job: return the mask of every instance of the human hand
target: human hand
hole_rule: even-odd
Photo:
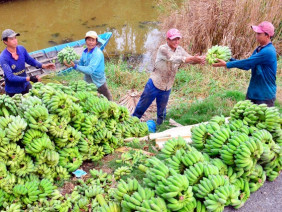
[[[38,74],[36,77],[38,80],[38,82],[41,82],[42,80],[40,76]]]
[[[200,56],[196,55],[193,57],[193,61],[195,64],[199,64],[204,65],[206,62],[206,57],[204,56]]]
[[[64,59],[63,63],[64,61],[64,65],[68,67],[68,68],[76,66],[75,65],[73,61],[72,61],[68,64]]]
[[[42,64],[42,69],[49,69],[54,70],[56,67],[54,63],[49,63],[47,64]]]
[[[211,65],[214,67],[226,67],[226,62],[225,61],[221,59],[217,59],[217,62]]]

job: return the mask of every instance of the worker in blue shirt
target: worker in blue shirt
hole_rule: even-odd
[[[270,107],[274,106],[274,104],[276,97],[276,82],[277,62],[276,49],[272,44],[271,39],[274,34],[274,26],[269,22],[265,21],[256,26],[252,26],[252,28],[256,33],[256,39],[259,45],[254,51],[252,55],[247,59],[230,61],[226,62],[220,59],[216,60],[219,61],[212,66],[217,67],[237,68],[247,70],[251,69],[251,78],[248,89],[247,94],[245,98],[250,100],[256,104],[261,104],[265,103]]]
[[[19,45],[18,44],[17,37],[21,34],[15,33],[12,29],[7,29],[2,32],[2,36],[1,38],[6,46],[6,49],[4,49],[0,56],[0,64],[4,72],[5,86],[5,90],[7,95],[12,96],[19,93],[23,94],[28,93],[31,87],[30,81],[37,82],[41,80],[39,76],[27,76],[25,69],[25,63],[26,63],[37,68],[50,69],[55,69],[55,64],[51,63],[45,64],[40,63],[30,56],[24,47]]]
[[[72,67],[76,70],[85,74],[84,80],[89,83],[94,83],[98,89],[97,90],[99,93],[104,95],[107,99],[111,101],[112,99],[112,95],[107,86],[105,72],[104,56],[102,51],[100,50],[99,45],[99,38],[96,32],[94,31],[90,31],[86,33],[85,39],[87,48],[83,51],[82,55],[79,62],[76,65],[76,61],[71,61],[69,65],[65,60],[64,63],[67,67]]]

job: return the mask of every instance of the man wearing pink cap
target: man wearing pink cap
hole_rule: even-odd
[[[175,78],[176,73],[180,65],[184,63],[197,64],[205,64],[205,56],[192,56],[187,53],[179,44],[181,36],[180,32],[176,29],[171,29],[166,33],[167,43],[160,46],[158,50],[155,62],[154,70],[152,72],[134,112],[132,115],[141,118],[142,116],[154,100],[156,99],[157,107],[157,124],[161,124],[165,118],[166,114],[166,108],[169,97]]]
[[[236,60],[228,62],[218,59],[218,62],[212,65],[215,67],[240,68],[239,69],[247,70],[251,69],[252,73],[247,93],[246,98],[250,100],[256,104],[261,104],[265,103],[270,107],[274,106],[274,104],[276,97],[276,78],[277,64],[276,49],[272,44],[271,39],[274,34],[274,26],[269,22],[265,21],[256,26],[252,26],[252,28],[256,33],[256,39],[259,45],[254,51],[252,55],[247,59],[240,60]]]

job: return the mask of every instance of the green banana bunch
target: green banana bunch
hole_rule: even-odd
[[[167,165],[170,168],[177,173],[183,174],[181,173],[183,173],[185,169],[189,167],[188,161],[192,163],[194,163],[189,160],[189,156],[191,158],[193,158],[194,162],[198,162],[198,158],[200,158],[201,154],[197,151],[197,150],[185,153],[185,151],[178,150],[175,155],[170,158],[166,159]],[[192,153],[199,153],[198,156],[199,157],[194,157],[195,154]],[[203,161],[203,156],[202,159]]]
[[[120,114],[119,105],[114,102],[109,102],[109,108],[108,110],[110,119],[117,121],[118,121]],[[140,123],[140,120],[139,121]]]
[[[229,181],[222,175],[209,175],[208,177],[204,177],[199,183],[194,185],[193,188],[194,195],[199,198],[204,198],[206,197],[220,186],[228,185],[229,183]]]
[[[166,179],[158,182],[158,185],[156,185],[156,193],[167,201],[168,201],[167,207],[171,210],[174,211],[178,211],[188,205],[193,201],[194,201],[193,195],[192,188],[193,187],[189,186],[189,182],[186,176],[178,174],[175,174],[170,176]]]
[[[221,175],[227,175],[228,171],[228,167],[227,166],[222,160],[218,158],[215,158],[210,160],[210,164],[211,164],[217,167],[219,171],[220,176]]]
[[[146,172],[146,178],[143,179],[143,181],[147,187],[151,188],[155,188],[159,180],[166,179],[170,174],[169,167],[165,165],[165,163],[157,158],[155,157],[151,158],[146,161],[150,164],[149,167],[150,168],[141,165],[139,166],[139,170]]]
[[[103,150],[106,155],[111,154],[113,154],[115,150],[109,143],[104,143],[103,146]]]
[[[16,176],[13,174],[8,173],[6,177],[5,178],[1,178],[0,181],[0,189],[1,189],[5,192],[9,194],[11,194],[14,186],[15,186],[16,182]]]
[[[16,203],[8,204],[6,201],[3,205],[3,208],[5,208],[5,212],[21,212],[21,205],[20,203]]]
[[[258,162],[259,162],[259,164],[265,165],[270,162],[276,159],[276,158],[280,158],[282,156],[279,156],[279,155],[281,151],[281,147],[273,142],[274,143],[270,145],[264,144],[263,145],[263,152]]]
[[[253,104],[250,100],[243,100],[245,101],[240,101],[235,104],[233,108],[230,112],[231,121],[232,120],[237,120],[235,119],[243,120],[244,116],[243,113],[244,115],[245,109],[246,109]]]
[[[238,198],[240,192],[239,191],[234,185],[223,185],[225,186],[221,186],[216,189],[215,190],[213,194],[208,194],[205,198],[205,199],[204,203],[208,211],[223,211],[225,206],[232,205],[232,206],[236,206],[240,205],[241,201]]]
[[[0,147],[8,144],[9,142],[9,140],[6,136],[6,132],[4,130],[0,129]]]
[[[261,141],[257,139],[250,138],[248,141],[240,143],[235,153],[235,164],[238,168],[242,168],[246,171],[248,171],[252,169],[256,164],[257,161],[261,156],[263,152],[263,146]]]
[[[188,151],[182,155],[181,160],[181,162],[186,166],[184,167],[189,167],[199,162],[204,162],[205,160],[203,154],[199,151],[192,147],[191,150],[192,151]],[[182,151],[180,150],[177,153]]]
[[[227,62],[228,61],[230,60],[232,53],[231,54],[231,49],[227,46],[220,46],[216,45],[214,46],[213,46],[209,49],[208,50],[206,55],[206,59],[209,64],[213,64],[216,63],[217,59],[221,59]]]
[[[64,118],[65,117],[60,118],[56,115],[52,115],[51,118],[50,125],[48,129],[48,133],[50,133],[50,135],[55,137],[62,138],[64,136],[64,132],[68,125],[68,120]]]
[[[22,94],[15,94],[12,98],[12,99],[14,102],[17,108],[19,108],[22,102],[22,96],[23,98]]]
[[[228,142],[227,144],[223,145],[221,150],[220,151],[220,156],[223,162],[228,165],[234,165],[235,163],[235,153],[241,142],[242,143],[248,141],[249,139],[248,135],[244,134],[246,133],[235,132],[231,137]]]
[[[265,112],[265,122],[266,128],[268,131],[273,132],[277,129],[281,129],[280,116],[280,114],[278,108],[274,107],[267,107],[266,111]]]
[[[99,181],[104,182],[108,180],[111,176],[112,175],[110,175],[106,172],[101,171],[103,170],[99,170],[99,171],[95,169],[93,169],[89,170],[89,171],[91,175],[94,179],[98,179]]]
[[[250,192],[249,183],[247,179],[245,178],[236,178],[238,179],[234,182],[235,187],[237,187],[237,190],[238,188],[240,192],[239,199],[241,202],[241,203],[235,206],[235,209],[241,208],[249,198],[250,196]]]
[[[126,166],[122,166],[118,168],[117,168],[114,173],[115,179],[118,180],[123,176],[125,175],[129,175],[131,172],[131,168],[130,168]]]
[[[42,179],[38,187],[40,192],[39,197],[40,198],[45,197],[43,198],[47,197],[51,197],[52,195],[52,194],[56,188],[57,187],[53,185],[52,182],[47,179]]]
[[[14,143],[10,143],[2,147],[0,147],[0,153],[1,161],[2,161],[8,166],[16,166],[24,159],[25,155],[24,149],[23,149],[18,145]]]
[[[103,194],[104,192],[104,190],[102,189],[103,188],[97,185],[93,185],[88,187],[87,185],[87,189],[85,191],[85,196],[90,199],[93,198],[94,198],[99,194]]]
[[[38,163],[39,164],[43,164],[43,163],[49,166],[50,167],[56,167],[59,162],[60,155],[59,154],[59,153],[54,150],[47,149],[45,150],[40,153],[36,155],[36,159]]]
[[[74,171],[81,166],[82,162],[82,157],[80,153],[79,152],[77,147],[73,147],[75,148],[65,148],[59,151],[60,157],[59,161],[59,165],[63,167],[68,169],[68,171],[72,172]]]
[[[252,193],[258,190],[264,183],[266,179],[266,174],[261,165],[256,164],[254,171],[248,176],[249,180],[249,184],[250,192]]]
[[[243,124],[244,125],[242,120],[238,119],[236,120],[232,119],[234,120],[230,120],[230,123],[229,121],[228,126],[232,132],[234,131],[238,131],[242,126],[243,128]]]
[[[129,120],[131,116],[130,115],[129,111],[128,110],[125,106],[119,106],[119,116],[118,120],[121,122],[123,122]]]
[[[220,128],[220,129],[216,131],[211,135],[210,139],[207,139],[205,146],[204,152],[205,152],[211,156],[215,156],[219,155],[221,149],[223,145],[227,143],[229,138],[230,138],[230,133],[231,133],[230,129],[223,127]]]
[[[60,180],[67,180],[71,177],[70,176],[67,169],[61,166],[56,166],[54,169],[55,175],[55,179]]]
[[[165,158],[170,158],[174,155],[175,155],[178,150],[180,149],[190,151],[191,149],[191,148],[186,142],[183,138],[179,137],[178,139],[173,138],[173,139],[168,140],[164,145],[162,149],[161,148],[160,158],[167,159]]]
[[[93,135],[97,130],[95,126],[96,125],[98,124],[98,117],[95,115],[87,115],[89,116],[85,116],[85,119],[83,123],[81,123],[81,129],[80,129],[83,134],[86,135]]]
[[[57,92],[56,94],[52,96],[50,100],[46,103],[45,104],[47,108],[50,113],[57,114],[62,117],[70,117],[70,114],[71,106],[73,102],[70,97],[66,94],[62,92]]]
[[[12,115],[17,116],[18,114],[18,109],[15,103],[11,97],[5,94],[1,94],[3,95],[0,95],[0,116],[8,117],[8,116]]]
[[[81,106],[79,104],[73,103],[71,106],[70,111],[70,115],[71,121],[72,123],[76,123],[80,121],[84,118],[83,110]],[[79,102],[79,99],[78,100]]]
[[[93,145],[89,139],[88,139],[83,133],[77,145],[78,148],[83,158],[83,160],[85,160],[89,159],[88,156],[90,146]]]
[[[113,196],[117,201],[122,202],[120,201],[124,200],[124,195],[126,194],[131,195],[129,194],[133,193],[139,189],[140,185],[136,179],[135,178],[133,179],[127,178],[127,181],[122,180],[122,179],[118,181],[118,183],[115,189],[114,188],[114,192]],[[149,188],[145,188],[145,190],[147,189]]]
[[[28,156],[24,156],[24,157],[19,163],[14,165],[10,167],[10,171],[11,173],[15,173],[16,175],[20,177],[24,177],[33,172],[34,170],[34,164],[32,159]]]
[[[100,207],[96,209],[97,211],[98,212],[121,212],[121,208],[120,205],[114,202],[109,202],[109,203]]]
[[[68,126],[66,130],[67,136],[68,134],[68,138],[67,145],[64,147],[68,148],[75,147],[79,141],[81,137],[81,132],[76,130],[76,129],[70,126]]]
[[[25,151],[35,157],[40,153],[47,149],[52,150],[56,149],[54,144],[46,134],[42,134],[44,135],[40,138],[37,138],[32,141],[32,142],[25,145]]]
[[[221,125],[225,124],[225,118],[222,114],[221,116],[215,116],[210,119],[208,123],[211,124],[212,123],[216,123],[221,126]]]
[[[273,139],[275,142],[276,143],[280,146],[282,146],[282,126],[280,129],[276,129],[275,132],[272,133]]]
[[[190,185],[192,186],[196,184],[205,177],[207,177],[210,175],[218,175],[219,173],[219,169],[215,166],[211,164],[202,162],[198,162],[186,169],[184,173],[187,178],[188,178],[189,182]]]
[[[196,203],[196,207],[194,211],[199,212],[207,212],[207,210],[205,206],[204,202],[203,202],[199,200],[197,200]],[[183,212],[185,212],[184,210]]]
[[[77,80],[79,81],[74,81],[70,82],[68,86],[74,91],[76,92],[85,91],[95,91],[97,90],[97,86],[96,88],[95,84],[91,83],[87,83],[86,81],[82,80]]]
[[[22,141],[23,144],[26,145],[31,144],[29,143],[33,142],[33,140],[44,137],[44,136],[48,136],[43,132],[38,130],[32,129],[28,129],[24,134]]]
[[[47,132],[50,125],[50,120],[48,111],[46,107],[41,105],[37,105],[32,108],[27,109],[24,116],[25,116],[25,118],[28,122],[28,126],[33,129],[39,130],[43,132]]]
[[[1,161],[0,162],[0,177],[1,179],[6,177],[8,173],[7,168],[5,162]]]
[[[7,137],[10,141],[14,142],[18,141],[23,138],[24,132],[27,126],[27,124],[24,119],[23,119],[19,116],[10,116],[11,120],[11,121],[7,126],[5,130],[6,134],[6,139]]]
[[[79,212],[83,210],[86,211],[84,210],[88,210],[89,200],[87,198],[83,197],[79,199],[77,203],[76,202],[73,208],[73,211]]]
[[[34,170],[37,175],[38,175],[42,178],[47,178],[45,179],[53,180],[54,178],[54,174],[56,173],[52,172],[52,168],[48,166],[45,164],[41,164],[35,163],[35,170]]]
[[[41,99],[36,96],[28,96],[30,97],[23,96],[22,101],[22,103],[20,105],[20,111],[24,112],[22,113],[23,115],[25,111],[26,111],[31,108],[33,108],[38,105],[44,106],[43,105],[43,103]]]
[[[97,161],[101,160],[104,156],[105,154],[103,150],[103,147],[101,146],[91,145],[93,146],[90,146],[89,154],[88,158],[94,162]]]
[[[135,192],[130,195],[128,194],[124,194],[123,200],[121,201],[122,211],[126,211],[137,210],[137,206],[138,207],[142,206],[142,203],[144,206],[144,200],[148,200],[152,199],[155,195],[154,191],[150,189],[146,188],[145,189],[140,186],[138,187],[138,191]]]
[[[58,61],[63,65],[64,65],[64,61],[66,61],[69,65],[71,61],[74,61],[79,59],[79,57],[75,52],[73,47],[70,47],[68,46],[66,47],[59,52],[58,53]]]
[[[199,150],[201,150],[203,149],[207,139],[211,136],[208,135],[210,134],[207,130],[206,125],[202,123],[197,126],[193,126],[191,129],[192,136],[191,138],[193,142],[192,145],[193,146]]]
[[[142,206],[138,206],[135,208],[139,211],[156,211],[161,212],[159,211],[168,212],[169,210],[167,208],[165,201],[161,198],[157,197],[159,198],[151,198],[150,200],[144,199],[141,205]]]

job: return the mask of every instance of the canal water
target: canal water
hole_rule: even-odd
[[[99,35],[105,32],[112,32],[113,36],[106,48],[105,56],[112,57],[118,55],[126,55],[130,57],[133,55],[142,55],[141,60],[144,64],[150,60],[152,52],[157,50],[162,35],[158,29],[159,22],[157,20],[159,14],[153,0],[20,0],[6,1],[0,0],[0,32],[8,27],[21,34],[18,40],[20,45],[24,45],[29,52],[72,41],[83,39],[86,32],[92,30],[96,31]],[[0,48],[1,52],[5,47],[1,41]],[[141,65],[142,69],[146,66]]]

